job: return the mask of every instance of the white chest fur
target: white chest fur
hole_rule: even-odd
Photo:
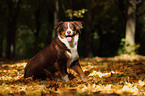
[[[67,50],[67,53],[69,56],[70,57],[67,62],[67,67],[70,67],[71,63],[79,58],[79,57],[78,53],[76,49],[71,49],[70,51],[72,52],[68,52]]]
[[[79,35],[75,35],[77,36],[72,37],[72,39],[69,43],[66,38],[62,39],[59,35],[58,37],[62,43],[64,43],[66,46],[70,51],[71,52],[67,51],[66,52],[69,57],[68,61],[67,62],[67,67],[70,67],[71,63],[79,58],[78,51],[77,52],[77,47],[78,43]]]

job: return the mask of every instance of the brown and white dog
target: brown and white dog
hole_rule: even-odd
[[[30,60],[26,66],[24,71],[24,78],[31,77],[32,77],[35,79],[45,79],[49,77],[49,78],[53,79],[55,76],[55,72],[59,72],[61,79],[62,79],[67,82],[68,81],[69,81],[67,70],[67,68],[71,68],[75,70],[79,75],[82,78],[86,77],[82,70],[78,60],[79,60],[79,57],[77,49],[78,41],[79,37],[80,29],[82,29],[82,23],[78,21],[70,21],[68,22],[59,22],[55,27],[56,31],[57,29],[58,38],[54,41],[48,46],[44,49],[42,50],[31,59]]]

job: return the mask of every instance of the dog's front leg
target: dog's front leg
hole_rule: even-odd
[[[65,81],[65,82],[70,81],[68,77],[67,70],[66,64],[65,66],[63,62],[63,64],[59,64],[61,65],[57,68],[60,68],[58,69],[60,73],[61,79]]]
[[[73,62],[71,66],[71,68],[75,70],[78,74],[79,76],[80,74],[80,78],[85,78],[85,75],[80,65],[78,60],[77,60]]]

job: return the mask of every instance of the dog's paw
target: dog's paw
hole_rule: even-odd
[[[68,77],[68,75],[65,76],[61,78],[66,82],[70,81]]]

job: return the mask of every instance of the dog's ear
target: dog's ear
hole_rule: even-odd
[[[80,30],[83,28],[82,23],[81,21],[73,21],[73,23],[78,31],[81,32]]]
[[[63,21],[61,21],[57,23],[54,28],[57,32],[60,32],[61,28],[61,26],[63,23]]]

